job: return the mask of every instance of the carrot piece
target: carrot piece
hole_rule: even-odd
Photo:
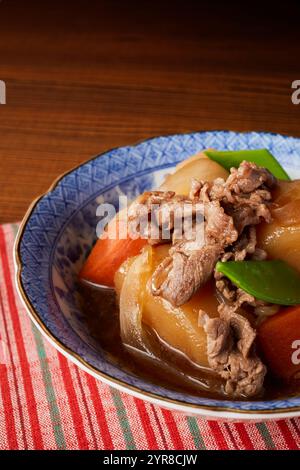
[[[296,377],[299,378],[300,368],[300,305],[285,308],[273,316],[270,317],[260,324],[258,328],[258,344],[260,349],[264,356],[265,361],[271,372],[279,377],[289,380]]]
[[[79,274],[79,278],[110,287],[114,287],[114,275],[122,263],[127,259],[138,254],[148,241],[141,238],[133,239],[128,236],[127,238],[119,238],[119,234],[122,233],[122,229],[121,224],[125,223],[127,220],[117,218],[114,222],[116,225],[116,238],[103,237],[98,239]]]

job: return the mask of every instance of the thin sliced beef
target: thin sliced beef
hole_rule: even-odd
[[[205,222],[202,228],[204,231],[204,244],[203,237],[197,237],[200,239],[184,240],[175,244],[169,251],[169,256],[157,268],[152,276],[152,290],[153,294],[162,296],[176,306],[186,303],[201,285],[205,284],[212,274],[216,263],[220,257],[225,247],[236,241],[238,236],[231,217],[225,214],[224,210],[216,200],[205,205]]]
[[[251,197],[237,197],[235,203],[229,203],[223,202],[224,206],[227,213],[232,216],[235,225],[240,234],[243,232],[244,228],[250,225],[255,225],[259,224],[263,220],[267,222],[267,223],[271,222],[271,215],[270,210],[268,206],[269,199],[262,199],[262,195],[255,194],[255,197],[249,196]]]
[[[197,197],[204,202],[216,200],[220,201],[227,214],[232,216],[237,230],[241,233],[246,226],[253,225],[257,225],[262,219],[269,223],[271,220],[271,214],[268,206],[271,199],[271,195],[270,191],[276,184],[276,180],[268,170],[261,168],[250,162],[245,161],[240,164],[238,169],[232,168],[229,176],[225,182],[221,177],[212,182],[202,182],[195,179],[192,181],[191,188],[190,197]]]
[[[260,167],[253,163],[247,161],[243,161],[238,168],[231,168],[229,177],[226,182],[226,186],[228,190],[235,194],[244,194],[251,193],[263,185],[269,188],[274,187],[276,183],[276,179],[267,169]]]
[[[234,243],[238,238],[238,232],[235,227],[233,221],[232,217],[227,214],[222,206],[221,206],[219,201],[212,201],[206,203],[204,208],[205,220],[205,240],[206,244],[217,244],[222,246],[222,251],[225,247]]]
[[[243,161],[238,168],[231,168],[230,173],[226,181],[222,178],[218,178],[212,182],[203,182],[196,179],[192,180],[190,195],[191,198],[198,197],[203,200],[220,200],[222,199],[234,203],[238,195],[244,197],[248,194],[253,194],[256,190],[267,189],[272,189],[276,184],[276,179],[267,169],[260,167],[253,163],[247,161]]]
[[[220,310],[220,317],[210,319],[204,312],[200,312],[199,322],[204,328],[207,335],[207,354],[210,367],[218,373],[225,381],[225,392],[231,396],[240,397],[249,397],[257,395],[262,389],[264,379],[266,372],[266,368],[255,352],[254,345],[256,334],[250,323],[245,317],[224,304]]]
[[[136,199],[134,203],[130,206],[128,213],[128,223],[130,235],[134,238],[138,236],[147,239],[149,244],[153,245],[166,242],[175,241],[177,237],[181,239],[187,237],[186,231],[191,231],[195,223],[201,224],[204,220],[204,204],[197,199],[191,199],[174,193],[170,191],[153,191],[144,193]],[[183,218],[187,223],[183,225]]]
[[[209,278],[214,269],[216,263],[220,255],[220,245],[208,245],[199,250],[194,250],[188,253],[183,242],[181,252],[178,244],[172,252],[170,249],[170,256],[165,259],[156,269],[152,276],[152,293],[155,295],[160,295],[169,301],[174,305],[181,305],[187,302],[200,286],[204,284]]]

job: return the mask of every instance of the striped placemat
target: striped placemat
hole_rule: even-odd
[[[15,224],[0,226],[0,336],[1,340],[0,355],[0,449],[181,449],[258,449],[300,449],[300,419],[283,420],[264,423],[224,423],[186,416],[166,410],[119,392],[95,379],[70,362],[44,339],[28,317],[16,291],[14,284],[13,245],[18,226]]]

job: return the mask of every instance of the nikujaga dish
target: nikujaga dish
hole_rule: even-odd
[[[94,329],[98,331],[100,344],[121,364],[134,364],[134,372],[156,383],[205,397],[227,397],[231,399],[260,399],[299,395],[300,380],[300,180],[291,180],[273,156],[266,150],[231,151],[225,152],[208,150],[191,157],[178,165],[174,173],[167,176],[159,189],[141,194],[130,206],[129,210],[119,212],[93,247],[79,274],[84,299],[83,308]],[[105,315],[97,316],[97,308],[107,303]],[[102,287],[113,288],[116,295],[115,304],[109,290]],[[112,227],[117,230],[117,237],[108,236]]]

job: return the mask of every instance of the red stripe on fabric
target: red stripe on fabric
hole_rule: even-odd
[[[14,294],[14,289],[12,284],[10,271],[6,247],[3,229],[4,228],[0,227],[0,248],[2,259],[3,271],[7,292],[8,303],[12,320],[16,344],[22,372],[25,393],[29,417],[31,425],[31,430],[35,449],[43,449],[44,447],[37,411],[37,406],[32,383],[29,364],[24,344],[20,322],[16,305]]]
[[[114,446],[107,422],[105,412],[99,392],[96,384],[96,380],[89,374],[86,375],[87,383],[90,391],[90,395],[92,400],[97,420],[105,450],[113,450]]]
[[[17,379],[15,369],[13,358],[11,345],[10,338],[8,333],[8,329],[6,317],[4,312],[4,308],[2,296],[0,290],[0,304],[2,315],[4,329],[7,341],[7,347],[10,361],[12,368],[12,374],[18,407],[19,409],[19,417],[20,421],[23,440],[25,449],[27,449],[28,445],[27,442],[27,438],[25,429],[23,411],[19,392]],[[8,391],[10,395],[10,388]]]
[[[238,450],[238,446],[234,436],[231,428],[229,424],[228,423],[224,423],[224,425],[225,429],[226,429],[231,441],[234,448],[234,450]]]
[[[94,442],[94,449],[97,449],[97,439],[94,432],[92,417],[90,412],[89,405],[87,402],[86,397],[85,391],[84,391],[82,383],[80,374],[78,369],[76,366],[75,371],[75,372],[78,384],[81,392],[82,398],[82,399],[86,412],[89,423],[92,438]]]
[[[0,385],[5,418],[6,429],[6,433],[9,446],[9,450],[18,450],[18,445],[16,431],[16,426],[13,412],[13,408],[11,398],[6,365],[0,365]]]
[[[281,420],[277,422],[277,426],[278,426],[282,434],[289,449],[290,450],[298,450],[299,448],[286,422],[282,420]]]
[[[169,431],[174,447],[176,450],[180,450],[184,449],[184,445],[178,430],[173,414],[168,410],[162,409],[162,413],[163,415]]]
[[[159,449],[159,448],[154,432],[152,428],[151,421],[144,402],[134,397],[134,401],[138,411],[143,427],[147,440],[149,450],[155,450]]]
[[[290,421],[290,423],[295,431],[300,438],[300,430],[298,426],[298,419],[297,422],[295,418],[292,418]]]
[[[212,432],[217,444],[219,449],[222,450],[228,450],[229,448],[226,441],[218,422],[214,421],[208,421],[208,424]]]
[[[67,359],[60,353],[58,353],[58,357],[61,371],[67,396],[69,404],[73,422],[79,446],[81,450],[88,450],[89,446],[84,427],[82,415],[79,406],[76,393],[73,382]]]
[[[250,438],[243,423],[234,423],[234,427],[235,427],[246,450],[254,450],[254,447]]]
[[[150,405],[153,412],[154,417],[158,428],[161,436],[165,451],[166,450],[170,449],[169,448],[168,444],[165,437],[160,421],[157,415],[157,413],[155,408],[152,404]]]

